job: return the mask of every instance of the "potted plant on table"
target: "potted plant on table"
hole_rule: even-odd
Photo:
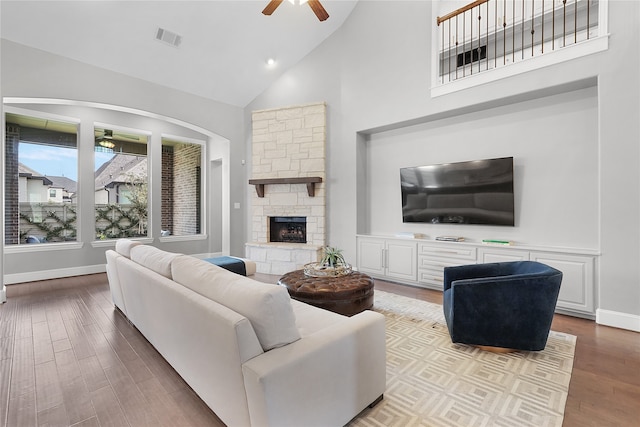
[[[304,272],[306,276],[321,277],[336,277],[346,275],[352,273],[352,266],[346,262],[342,254],[342,250],[334,247],[327,246],[323,248],[323,256],[319,262],[309,263],[304,266]]]

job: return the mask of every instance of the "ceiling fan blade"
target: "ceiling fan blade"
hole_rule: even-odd
[[[329,15],[321,4],[319,0],[309,0],[308,3],[311,8],[317,17],[320,21],[324,21],[329,18]]]
[[[262,12],[265,15],[271,15],[282,2],[284,0],[271,0],[269,3]]]

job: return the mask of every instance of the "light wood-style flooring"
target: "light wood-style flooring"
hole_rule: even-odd
[[[170,366],[112,304],[105,273],[93,275],[7,286],[8,302],[0,306],[0,426],[20,427],[25,426],[220,426],[224,425],[174,371]],[[628,331],[596,325],[593,321],[556,315],[552,328],[557,331],[575,334],[578,338],[564,421],[564,427],[639,426],[640,420],[640,334]],[[441,304],[441,292],[405,286],[377,280],[375,288]],[[275,283],[277,276],[255,275],[258,280]]]

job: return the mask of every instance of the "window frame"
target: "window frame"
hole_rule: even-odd
[[[175,242],[199,240],[204,240],[208,238],[207,222],[209,205],[208,179],[207,160],[207,141],[199,139],[191,138],[172,134],[160,133],[160,152],[161,152],[164,139],[182,143],[199,145],[201,150],[200,161],[201,174],[200,176],[201,184],[200,229],[200,233],[188,235],[179,235],[161,236],[161,230],[158,230],[158,238],[160,242]],[[160,194],[160,206],[162,206],[162,194]],[[159,178],[162,179],[162,174]]]
[[[181,127],[187,133],[198,133],[197,139],[180,137],[185,140],[204,141],[203,164],[203,207],[202,214],[205,219],[200,235],[156,238],[152,237],[134,239],[143,243],[152,243],[157,240],[166,241],[199,241],[209,239],[208,230],[210,220],[208,212],[211,199],[210,167],[215,164],[220,173],[220,181],[216,185],[220,192],[218,203],[220,214],[219,220],[221,232],[219,237],[222,253],[228,253],[231,248],[231,201],[230,190],[231,171],[230,167],[231,149],[231,140],[209,129],[175,117],[136,108],[100,102],[75,100],[63,98],[22,97],[6,96],[2,98],[3,112],[16,111],[29,115],[47,115],[60,117],[67,120],[72,116],[83,117],[76,120],[82,140],[85,133],[93,134],[93,122],[98,118],[107,116],[112,113],[129,115],[142,124],[150,120],[161,124],[152,126],[161,133],[164,125]],[[5,254],[15,253],[28,253],[32,251],[49,251],[61,249],[78,249],[88,244],[95,248],[114,247],[115,241],[80,241],[73,243],[50,243],[46,245],[29,245],[21,248],[2,246]],[[80,229],[89,227],[82,220],[82,210],[92,210],[91,206],[78,207],[79,223],[78,239],[86,238],[87,230],[82,234]],[[47,109],[55,109],[59,106],[69,111],[48,114]],[[78,156],[81,164],[89,160],[84,153]],[[150,149],[155,150],[155,145],[161,146],[152,140]],[[0,167],[4,168],[4,157],[2,159]],[[79,187],[79,194],[87,192]],[[4,219],[4,208],[0,213]],[[44,246],[39,250],[35,246]],[[4,204],[4,196],[0,202]],[[1,118],[4,122],[4,113]]]
[[[152,178],[153,174],[152,158],[153,142],[153,138],[154,132],[149,130],[124,126],[110,123],[93,121],[92,132],[93,134],[97,128],[111,130],[115,133],[124,133],[137,135],[146,137],[146,159],[148,196],[147,197],[147,231],[146,236],[142,236],[130,237],[135,240],[142,239],[153,239],[153,235],[151,225],[153,220],[152,197],[153,182]],[[96,208],[95,195],[94,193],[93,204],[93,214],[92,218],[94,231],[95,229],[95,220]],[[94,232],[93,242],[116,241],[118,238],[97,239]],[[93,148],[93,169],[95,174],[96,169],[95,142]],[[116,203],[121,204],[119,193],[116,197],[117,201]],[[124,154],[135,155],[131,153],[122,153]],[[117,154],[114,150],[114,155]]]
[[[81,145],[80,140],[82,121],[80,118],[37,110],[21,108],[13,106],[3,105],[2,114],[2,121],[3,125],[1,155],[2,185],[7,186],[4,178],[6,171],[6,163],[7,159],[6,150],[6,118],[7,114],[13,114],[38,119],[65,123],[76,126],[76,148],[77,152],[76,161],[76,171],[78,175],[78,182],[79,184],[80,166],[80,149]],[[5,213],[6,201],[6,193],[3,187],[2,197],[0,202],[2,206],[1,214],[2,220],[2,244],[5,254],[35,252],[53,250],[81,249],[85,244],[82,240],[81,229],[82,218],[80,204],[76,204],[76,240],[67,242],[53,242],[22,244],[12,244],[8,245],[5,243],[6,231]]]

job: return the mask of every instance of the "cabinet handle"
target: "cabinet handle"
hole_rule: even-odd
[[[422,265],[428,267],[432,265],[432,266],[445,267],[452,266],[452,264],[443,262],[431,261],[431,260]]]
[[[436,250],[432,252],[438,253],[455,254],[460,254],[460,252],[455,250]]]

